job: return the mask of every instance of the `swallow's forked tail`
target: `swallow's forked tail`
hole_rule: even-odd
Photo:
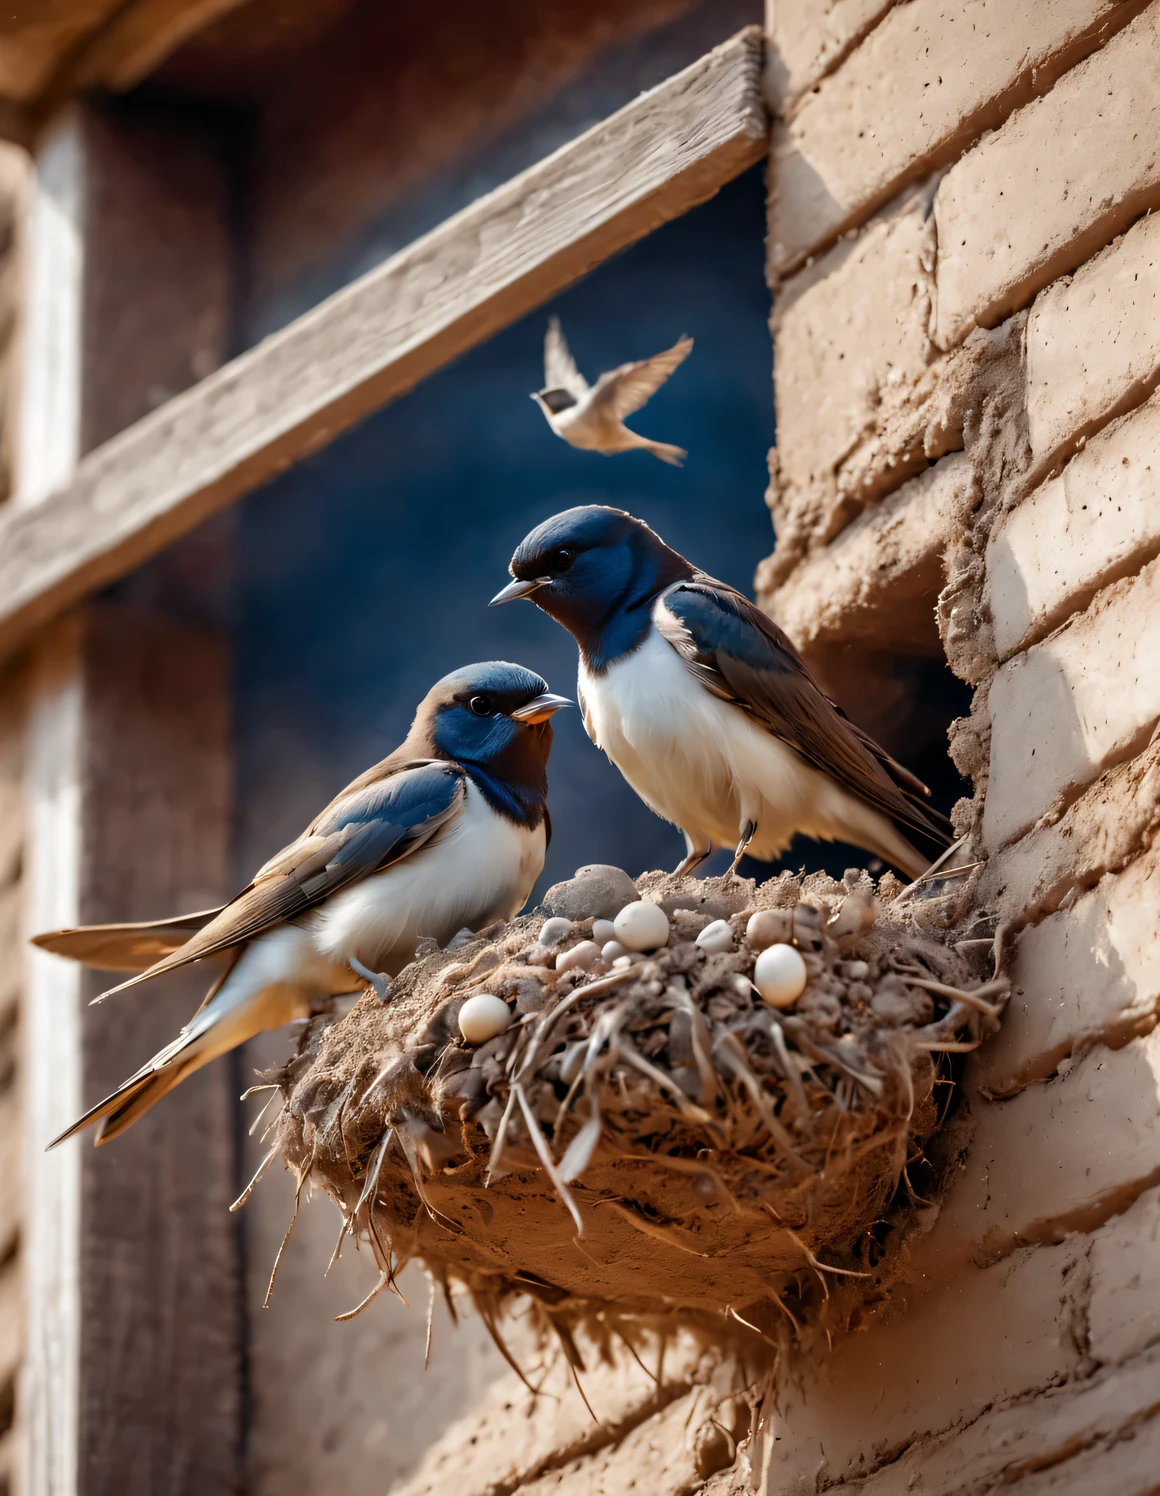
[[[106,1098],[90,1109],[48,1145],[52,1148],[97,1122],[102,1124],[94,1140],[96,1147],[120,1135],[188,1075],[214,1056],[205,1042],[198,1044],[198,1037],[183,1036],[162,1051]]]
[[[94,1141],[97,1147],[120,1135],[171,1090],[204,1065],[241,1044],[265,1028],[275,1026],[303,1013],[299,993],[278,984],[255,990],[246,980],[231,982],[229,977],[240,970],[233,962],[213,984],[201,1008],[175,1038],[110,1095],[89,1110],[48,1145],[54,1147],[97,1121],[102,1123]]]
[[[660,460],[671,466],[681,467],[688,454],[686,450],[678,446],[649,439],[641,438],[641,445]]]

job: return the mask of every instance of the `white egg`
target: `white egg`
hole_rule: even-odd
[[[773,1008],[790,1008],[806,987],[807,969],[801,954],[789,944],[777,943],[766,948],[758,956],[755,964],[753,981],[764,1001]]]
[[[627,950],[650,951],[665,946],[669,937],[669,923],[664,911],[657,905],[649,902],[639,901],[625,906],[616,917],[614,924],[615,936]]]
[[[572,921],[563,917],[553,917],[546,920],[540,930],[538,938],[539,944],[549,948],[557,944],[569,934],[573,927]]]
[[[495,995],[487,993],[477,993],[465,1001],[459,1012],[458,1021],[461,1034],[468,1044],[479,1045],[505,1032],[514,1020],[509,1006]]]
[[[615,927],[613,921],[606,919],[596,919],[593,924],[592,937],[595,942],[602,946],[615,938]]]
[[[696,938],[696,945],[709,954],[731,951],[733,947],[733,930],[727,921],[719,919],[705,926]]]
[[[626,948],[617,940],[609,940],[603,947],[601,951],[602,960],[609,963],[627,954]]]
[[[556,962],[556,971],[561,972],[577,968],[589,971],[601,955],[601,948],[593,941],[580,941],[575,947],[558,955]]]

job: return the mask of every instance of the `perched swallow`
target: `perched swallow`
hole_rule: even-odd
[[[546,769],[553,734],[549,719],[568,699],[548,693],[546,681],[519,665],[492,661],[463,668],[438,682],[421,703],[404,744],[342,791],[295,841],[265,864],[241,893],[222,908],[151,924],[97,926],[35,936],[34,945],[92,966],[139,973],[102,997],[211,956],[227,962],[194,1018],[168,1046],[58,1138],[56,1143],[103,1118],[97,1144],[117,1136],[189,1074],[261,1031],[310,1014],[314,1002],[371,984],[384,998],[388,979],[410,960],[421,937],[432,936],[443,945],[464,926],[476,929],[519,912],[542,868],[551,830],[546,803]]]
[[[492,602],[529,598],[572,633],[580,647],[579,696],[586,729],[648,806],[683,831],[688,853],[677,872],[688,873],[719,846],[736,847],[734,870],[743,852],[770,861],[784,852],[796,832],[854,843],[916,877],[929,865],[910,837],[942,849],[950,842],[950,823],[928,805],[926,787],[846,718],[819,688],[787,636],[739,592],[699,571],[641,522],[621,510],[586,505],[563,512],[533,530],[517,548],[509,568],[515,579]]]
[[[545,340],[545,387],[533,396],[554,432],[572,446],[609,455],[642,448],[670,465],[680,466],[688,453],[682,448],[642,437],[623,425],[624,418],[641,409],[690,353],[694,340],[683,336],[673,347],[646,360],[626,364],[602,374],[592,388],[578,371],[562,332],[558,318],[551,318]]]

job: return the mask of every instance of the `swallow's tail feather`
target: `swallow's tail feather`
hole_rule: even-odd
[[[641,445],[654,456],[669,465],[681,467],[688,454],[686,450],[678,446],[649,439],[642,438]]]
[[[287,982],[270,982],[259,960],[255,971],[247,971],[244,957],[214,983],[203,1006],[175,1038],[111,1094],[89,1110],[50,1144],[50,1148],[97,1122],[103,1123],[94,1141],[98,1146],[121,1134],[160,1099],[198,1069],[250,1039],[263,1029],[277,1027],[309,1012],[309,1005],[299,988]]]
[[[212,909],[152,922],[97,925],[46,932],[31,937],[31,942],[39,948],[71,959],[91,968],[137,973],[146,971],[159,960],[174,953],[219,913],[220,909]]]
[[[93,1144],[99,1146],[120,1135],[188,1075],[213,1056],[185,1053],[159,1065],[163,1051],[157,1058],[83,1115],[51,1142],[50,1149],[99,1121],[101,1125]]]

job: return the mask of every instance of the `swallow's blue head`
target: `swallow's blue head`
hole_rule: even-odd
[[[519,665],[498,660],[469,665],[444,677],[428,693],[417,714],[410,741],[422,744],[424,752],[462,764],[498,810],[525,824],[538,824],[546,792],[546,768],[553,736],[550,718],[560,707],[571,704],[567,698],[550,693],[545,679]]]
[[[515,580],[492,599],[493,604],[527,597],[569,630],[577,640],[589,668],[599,670],[641,642],[650,629],[652,600],[666,587],[695,573],[689,562],[668,547],[647,525],[621,510],[593,505],[565,510],[534,529],[516,549],[509,568]]]

